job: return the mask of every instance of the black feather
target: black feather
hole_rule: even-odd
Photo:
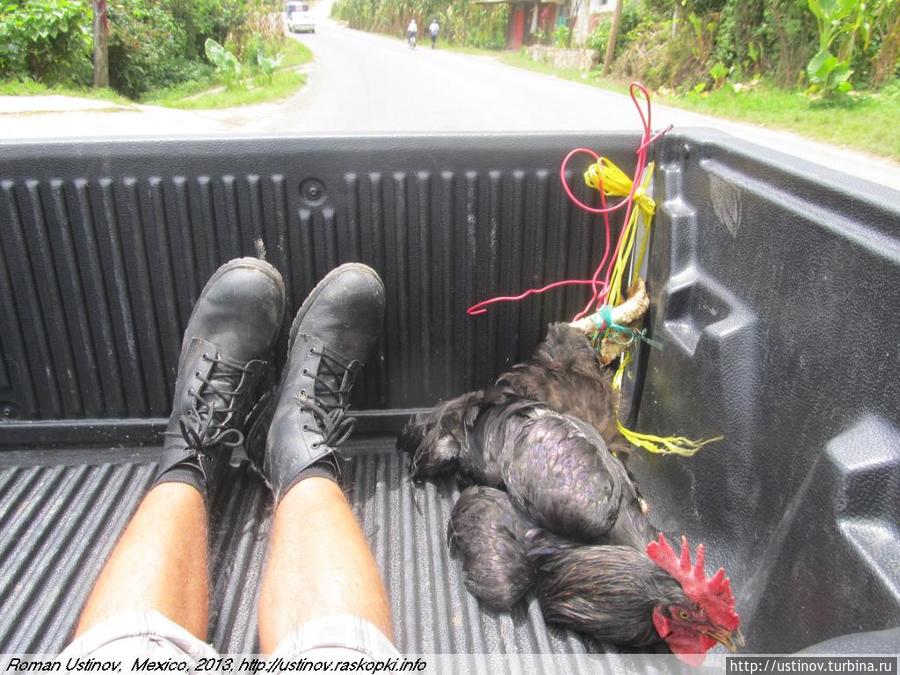
[[[515,506],[538,525],[562,536],[588,543],[613,543],[641,548],[654,536],[639,506],[637,491],[621,461],[610,453],[596,429],[573,417],[561,414],[540,403],[520,397],[505,386],[496,386],[486,390],[465,395],[440,405],[430,415],[413,418],[397,444],[412,453],[411,472],[418,479],[457,473],[464,482],[506,488]]]
[[[528,556],[537,572],[536,590],[544,617],[549,622],[562,625],[590,635],[602,642],[643,647],[662,641],[651,622],[654,606],[676,603],[690,604],[679,584],[641,552],[627,546],[566,546],[539,530],[531,530],[526,536]]]
[[[545,403],[552,410],[573,416],[593,426],[602,436],[608,447],[618,452],[627,452],[630,448],[615,425],[618,396],[611,386],[611,371],[601,363],[596,352],[585,334],[564,323],[550,324],[544,341],[539,344],[531,358],[515,366],[497,379],[497,385],[505,385],[520,396]]]
[[[637,494],[622,463],[607,450],[605,443],[594,428],[577,419],[535,406],[520,424],[510,446],[513,452],[511,460],[503,464],[501,474],[513,503],[540,526],[564,537],[588,543],[620,544],[642,549],[652,535],[645,517],[640,510]]]
[[[586,335],[565,324],[550,324],[546,337],[529,360],[515,366],[499,378],[495,386],[486,390],[472,392],[440,404],[428,414],[414,416],[401,433],[397,447],[410,454],[413,477],[418,479],[460,473],[468,480],[481,484],[501,486],[501,480],[491,456],[494,448],[487,439],[467,437],[482,412],[514,400],[525,400],[543,403],[552,410],[578,418],[593,426],[611,449],[618,453],[628,453],[629,446],[619,433],[615,423],[617,396],[611,387],[611,372],[601,364]]]
[[[397,440],[397,448],[409,454],[411,458],[411,474],[417,479],[437,477],[443,475],[452,475],[471,464],[470,453],[465,437],[467,419],[474,420],[480,410],[479,403],[483,395],[483,392],[472,392],[438,405],[429,413],[414,415],[402,429]]]
[[[448,526],[448,541],[462,556],[465,584],[469,591],[493,608],[506,610],[513,606],[534,583],[534,571],[526,554],[525,533],[534,526],[513,508],[506,493],[489,487],[476,486],[464,490],[452,512]]]
[[[501,436],[505,429],[503,421],[517,409],[506,404],[522,403],[522,399],[500,388],[492,388],[487,390],[471,392],[436,406],[430,413],[414,415],[402,430],[397,442],[397,447],[411,455],[410,469],[414,478],[419,479],[458,474],[467,482],[501,487],[502,483],[498,453],[502,453],[507,445]],[[534,402],[526,401],[524,405],[533,407]]]

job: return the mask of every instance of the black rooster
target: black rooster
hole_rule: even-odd
[[[683,662],[699,666],[708,650],[720,642],[731,649],[742,642],[730,584],[722,569],[710,579],[705,577],[703,545],[698,546],[695,564],[691,563],[688,545],[683,537],[681,557],[677,557],[662,534],[642,551],[629,546],[575,544],[537,527],[514,507],[507,493],[490,487],[472,486],[463,491],[452,512],[448,528],[449,543],[462,555],[465,583],[469,591],[495,609],[510,609],[534,585],[545,620],[588,634],[602,642],[647,647],[664,641]]]
[[[585,336],[563,324],[554,324],[533,358],[500,377],[496,385],[486,390],[469,393],[442,404],[427,414],[414,416],[401,432],[397,446],[411,455],[411,471],[415,479],[457,474],[467,483],[506,488],[515,506],[540,526],[558,534],[585,543],[623,544],[642,548],[652,536],[635,486],[621,461],[610,453],[603,434],[624,444],[615,427],[613,394],[609,379]],[[590,424],[568,413],[573,410],[585,414]],[[595,411],[581,398],[596,402]],[[551,406],[538,396],[554,402]]]
[[[594,428],[573,417],[556,412],[544,405],[512,393],[507,385],[499,385],[490,389],[461,397],[438,408],[430,420],[414,420],[401,435],[400,445],[413,453],[411,471],[417,479],[457,473],[465,482],[505,488],[516,507],[534,523],[560,535],[586,543],[610,543],[641,547],[653,536],[642,512],[637,492],[622,463],[608,451],[603,440]],[[421,438],[416,432],[428,429]]]
[[[610,443],[621,451],[625,445],[615,426],[615,402],[608,375],[584,334],[564,324],[551,325],[547,337],[531,359],[501,376],[494,387],[460,396],[410,420],[399,436],[397,445],[411,455],[411,472],[416,479],[456,474],[463,484],[485,486],[466,490],[455,507],[449,526],[450,539],[462,554],[467,587],[474,594],[496,608],[510,608],[535,582],[545,617],[610,642],[642,646],[663,640],[685,661],[694,662],[718,641],[731,647],[739,622],[724,570],[713,578],[715,589],[698,586],[677,568],[666,567],[668,544],[649,523],[635,485],[619,458],[610,451]],[[698,548],[699,571],[687,569],[693,575],[702,574],[702,548]],[[690,569],[689,551],[683,542],[683,554]]]
[[[526,535],[535,526],[512,507],[505,492],[490,487],[472,486],[465,490],[455,505],[448,526],[448,543],[459,551],[463,558],[464,580],[468,590],[493,608],[505,610],[513,606],[535,583],[535,570],[527,555]]]

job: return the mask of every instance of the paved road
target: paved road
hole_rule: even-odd
[[[252,126],[261,131],[355,131],[370,132],[435,131],[638,130],[638,120],[630,98],[587,85],[508,66],[490,57],[465,55],[421,46],[411,53],[404,41],[347,29],[321,17],[317,34],[296,36],[317,54],[309,84],[299,95],[273,113],[270,119],[258,119]],[[671,123],[681,127],[712,127],[770,148],[828,166],[854,166],[859,176],[900,190],[900,164],[752,125],[739,124],[655,104],[653,123],[656,129]],[[318,6],[320,13],[328,8],[324,2]]]
[[[313,9],[320,15],[316,34],[293,37],[306,43],[315,54],[307,87],[285,102],[227,110],[194,112],[135,106],[113,112],[106,103],[101,110],[20,115],[0,114],[8,136],[123,134],[171,135],[175,133],[250,133],[487,131],[636,130],[639,124],[629,98],[586,85],[507,66],[490,57],[466,55],[422,46],[411,52],[402,40],[350,30],[326,19],[329,3],[324,0]],[[654,128],[672,123],[680,127],[712,127],[776,150],[828,166],[852,166],[858,176],[900,189],[900,164],[804,139],[796,135],[718,119],[658,105],[654,107]],[[0,96],[0,111],[5,110]]]

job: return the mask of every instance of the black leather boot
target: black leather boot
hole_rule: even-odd
[[[183,482],[193,485],[205,495],[229,464],[233,449],[242,443],[250,414],[258,405],[262,387],[270,369],[272,348],[282,325],[285,301],[285,288],[280,273],[270,264],[254,258],[241,258],[226,263],[215,272],[199,296],[187,325],[178,366],[173,408],[165,435],[164,451],[155,483]]]
[[[372,353],[383,323],[385,294],[383,283],[375,271],[363,264],[349,263],[331,271],[315,288],[300,308],[291,328],[288,358],[275,398],[265,449],[260,458],[250,450],[252,459],[274,492],[277,501],[301,478],[315,474],[316,467],[339,477],[339,466],[334,457],[335,450],[351,433],[354,420],[346,415],[352,386],[358,373]]]

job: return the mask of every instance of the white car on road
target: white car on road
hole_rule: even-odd
[[[289,31],[293,33],[306,32],[315,33],[316,28],[314,19],[307,4],[293,3],[289,3],[289,9],[287,23]]]

